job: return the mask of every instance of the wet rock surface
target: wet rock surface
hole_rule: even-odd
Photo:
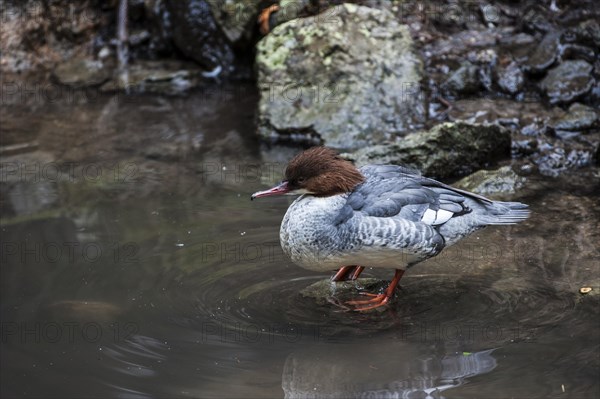
[[[371,146],[357,151],[349,156],[360,165],[373,163],[378,164],[396,164],[407,165],[421,171],[424,175],[436,178],[444,178],[465,175],[485,166],[497,160],[509,157],[510,153],[510,133],[508,129],[495,125],[478,125],[461,122],[440,124],[428,131],[410,134],[401,141],[388,144]]]
[[[591,75],[593,67],[588,62],[581,60],[574,60],[572,61],[565,61],[558,66],[550,70],[546,76],[540,83],[540,87],[548,97],[551,103],[568,103],[590,91],[595,81]]]
[[[421,62],[415,51],[407,28],[399,23],[390,12],[347,4],[339,7],[336,14],[321,14],[314,17],[299,19],[280,25],[258,43],[257,54],[258,84],[261,95],[259,110],[258,133],[263,138],[321,143],[335,148],[354,149],[369,143],[374,143],[403,134],[423,123],[425,110],[422,96],[416,95],[421,77]]]
[[[549,108],[538,102],[523,102],[499,99],[495,100],[487,99],[478,101],[468,100],[460,100],[453,103],[453,108],[448,114],[448,118],[455,121],[466,121],[470,123],[485,123],[491,120],[511,129],[511,145],[513,158],[526,170],[537,170],[545,175],[555,176],[570,169],[576,169],[594,164],[596,159],[600,138],[595,109],[575,103],[566,111],[557,106]]]
[[[598,110],[579,103],[573,103],[565,114],[550,123],[551,127],[558,131],[562,130],[571,131],[585,131],[597,127],[600,116]]]
[[[497,73],[497,82],[500,88],[504,91],[511,94],[516,94],[522,90],[525,82],[524,74],[516,62],[512,62],[505,67],[498,68]]]
[[[592,136],[577,136],[573,139],[568,141],[550,138],[545,140],[540,140],[539,149],[531,155],[531,159],[538,169],[541,174],[554,177],[571,169],[578,169],[583,167],[592,165],[597,155],[600,143],[600,134],[597,133]]]

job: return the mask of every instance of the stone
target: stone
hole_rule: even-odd
[[[559,34],[555,32],[551,32],[546,35],[533,51],[531,55],[524,64],[525,69],[531,72],[538,73],[543,71],[550,67],[556,60],[558,55]]]
[[[567,113],[550,123],[550,126],[556,130],[577,131],[587,130],[593,127],[599,121],[599,115],[597,110],[579,103],[573,103],[569,108]]]
[[[318,305],[327,305],[331,297],[351,297],[352,295],[357,296],[360,291],[378,292],[384,290],[389,282],[380,280],[373,278],[361,278],[354,281],[346,281],[332,282],[330,279],[320,280],[303,289],[300,293],[303,297],[313,299]]]
[[[225,76],[232,71],[232,66],[234,59],[233,51],[224,34],[220,29],[216,22],[209,3],[204,0],[168,0],[166,3],[172,28],[173,39],[176,46],[183,54],[192,59],[207,69],[214,70],[220,69]]]
[[[594,18],[581,21],[575,26],[567,29],[565,33],[567,35],[573,37],[575,41],[595,47],[597,50],[600,46],[600,23],[597,18]]]
[[[465,175],[481,168],[496,160],[510,157],[510,130],[497,125],[471,124],[463,122],[439,124],[428,131],[415,133],[406,136],[402,141],[385,145],[370,146],[359,150],[349,155],[358,165],[373,164],[397,164],[412,167],[419,170],[426,176],[439,179],[457,176]]]
[[[455,187],[480,194],[486,196],[501,194],[512,194],[524,186],[527,178],[517,175],[510,166],[504,166],[495,170],[480,170],[468,176],[453,184]]]
[[[105,82],[110,78],[112,71],[103,61],[90,59],[86,57],[75,57],[57,66],[53,73],[54,77],[62,84],[77,87],[89,87],[98,86]]]
[[[508,65],[504,67],[499,67],[496,72],[497,74],[497,82],[499,87],[504,91],[510,94],[515,94],[519,92],[523,89],[525,79],[522,71],[519,67],[517,63],[513,61]]]
[[[547,75],[540,83],[540,87],[547,95],[551,103],[569,103],[591,90],[594,84],[594,80],[591,74],[592,70],[592,65],[582,60],[569,60],[548,71]]]
[[[479,79],[479,71],[478,67],[465,61],[442,85],[442,90],[455,95],[458,94],[470,94],[478,92],[481,88],[481,83]]]
[[[229,42],[236,44],[241,43],[246,44],[250,42],[253,31],[256,25],[256,20],[260,11],[258,2],[253,2],[245,0],[229,0],[225,1],[219,0],[208,0],[217,25],[224,34]]]
[[[128,66],[127,81],[123,81],[116,76],[100,87],[100,91],[105,92],[110,92],[124,90],[143,93],[178,94],[185,92],[195,87],[201,86],[204,80],[201,76],[201,68],[192,62],[183,62],[175,60],[165,60],[161,61],[139,61]]]
[[[295,19],[278,26],[258,43],[256,62],[260,95],[258,125],[258,133],[263,138],[275,140],[325,144],[333,148],[350,150],[396,137],[422,125],[425,118],[424,96],[419,91],[422,74],[422,64],[413,47],[413,42],[406,26],[400,24],[390,12],[349,4],[338,6],[335,12],[327,11],[312,17]]]
[[[600,138],[597,133],[595,136],[591,135],[582,136],[573,140],[549,140],[540,151],[532,156],[532,160],[537,166],[539,171],[542,175],[555,177],[572,169],[576,169],[592,165],[600,147]]]
[[[310,0],[281,0],[279,3],[280,8],[275,14],[275,24],[278,25],[291,20],[298,18],[302,13],[305,8],[309,6]]]

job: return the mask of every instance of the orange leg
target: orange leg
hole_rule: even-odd
[[[278,11],[280,9],[279,5],[275,4],[263,9],[258,18],[259,29],[262,34],[265,35],[269,34],[270,28],[269,23],[270,15],[274,12]]]
[[[357,305],[354,310],[359,311],[364,311],[373,309],[387,304],[390,300],[393,295],[396,288],[401,278],[405,271],[403,270],[396,269],[394,278],[390,283],[385,292],[381,294],[377,294],[363,293],[363,295],[371,296],[372,298],[368,300],[359,300],[346,302],[346,304],[351,305]]]
[[[353,274],[350,277],[351,280],[356,280],[363,271],[366,268],[363,266],[357,266],[354,270]]]
[[[350,265],[352,266],[344,266],[339,269],[331,278],[331,281],[345,281],[350,273],[354,270],[355,266]]]

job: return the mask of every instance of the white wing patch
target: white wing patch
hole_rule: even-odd
[[[439,225],[447,222],[455,213],[442,209],[435,211],[431,209],[427,209],[424,213],[421,221],[426,224],[431,225]]]
[[[427,209],[424,213],[422,217],[422,222],[429,225],[433,225],[434,222],[436,218],[437,212],[431,209]]]

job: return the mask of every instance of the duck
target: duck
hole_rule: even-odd
[[[299,195],[288,208],[282,220],[279,233],[282,250],[296,265],[315,272],[336,271],[330,279],[334,282],[357,279],[366,267],[395,270],[394,277],[382,293],[360,292],[363,298],[346,302],[352,310],[367,311],[390,304],[404,272],[421,262],[438,255],[446,248],[453,245],[474,232],[490,225],[512,225],[525,220],[531,215],[527,205],[519,202],[494,201],[478,194],[466,191],[423,176],[416,170],[404,166],[372,164],[358,168],[350,161],[341,157],[334,149],[319,145],[301,152],[291,159],[286,167],[284,180],[272,188],[252,194],[251,199],[283,195]]]

